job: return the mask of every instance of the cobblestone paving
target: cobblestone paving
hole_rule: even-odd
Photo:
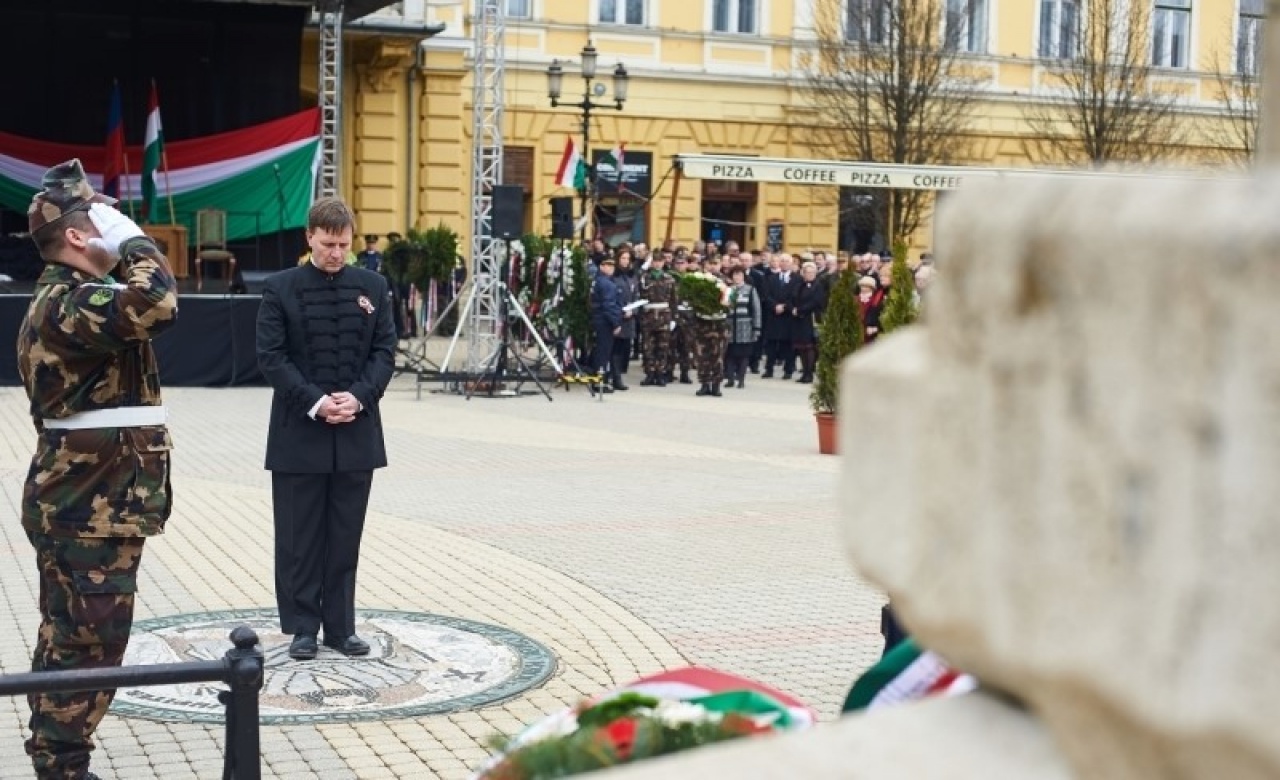
[[[376,475],[356,597],[361,608],[432,612],[510,627],[546,645],[559,657],[559,670],[546,684],[508,701],[471,712],[398,720],[262,727],[264,776],[280,778],[464,778],[487,753],[486,738],[512,732],[546,713],[644,674],[693,663],[749,676],[792,692],[832,718],[851,682],[879,654],[878,611],[883,597],[857,577],[842,555],[833,513],[836,459],[819,456],[804,385],[752,377],[720,399],[695,397],[691,385],[633,389],[596,403],[579,387],[544,398],[485,399],[426,393],[417,401],[412,378],[398,377],[383,403],[391,465]],[[142,567],[138,618],[273,606],[269,477],[261,468],[269,390],[167,388],[175,444],[175,511],[167,533],[148,545]],[[20,389],[0,387],[0,552],[8,564],[0,568],[0,671],[26,670],[35,624],[32,555],[15,517],[34,436]],[[112,715],[104,722],[94,770],[114,778],[219,778],[223,735],[220,726],[158,722]],[[0,777],[28,777],[21,743],[27,715],[25,700],[0,700]]]

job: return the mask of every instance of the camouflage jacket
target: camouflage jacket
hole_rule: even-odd
[[[157,366],[150,340],[175,322],[177,311],[176,282],[167,262],[148,238],[126,241],[127,282],[122,284],[96,279],[85,273],[53,262],[45,266],[17,339],[18,365],[39,437],[23,493],[23,525],[28,530],[55,536],[74,537],[146,536],[161,533],[170,510],[169,464],[170,436],[164,425],[123,428],[45,429],[43,421],[85,411],[126,406],[161,405],[161,396]]]
[[[651,269],[643,272],[639,280],[639,297],[646,299],[652,304],[667,303],[669,308],[662,310],[652,310],[644,309],[640,312],[642,328],[649,329],[665,327],[672,321],[677,300],[675,278],[668,272]]]

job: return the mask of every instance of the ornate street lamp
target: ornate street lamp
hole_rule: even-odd
[[[581,52],[579,68],[584,82],[582,97],[578,102],[566,103],[561,101],[563,82],[565,71],[559,60],[554,60],[547,70],[547,92],[552,107],[567,106],[577,108],[582,112],[583,155],[587,169],[586,186],[581,193],[584,214],[594,182],[594,167],[590,161],[590,117],[593,110],[605,108],[622,109],[628,95],[629,75],[624,65],[619,62],[613,71],[613,106],[606,102],[594,102],[593,97],[602,97],[606,91],[605,84],[593,84],[596,77],[599,53],[589,39]],[[584,239],[586,231],[584,227],[582,233]]]

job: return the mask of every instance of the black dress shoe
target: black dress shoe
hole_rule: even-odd
[[[613,386],[614,390],[619,391],[627,391],[630,389],[629,386],[620,382],[616,382]]]
[[[339,639],[330,639],[327,635],[323,643],[327,647],[336,650],[346,656],[362,656],[367,655],[370,651],[370,645],[365,641],[354,635]]]
[[[311,660],[316,658],[318,651],[317,638],[315,634],[297,634],[292,641],[289,647],[288,653],[291,658],[295,660]]]

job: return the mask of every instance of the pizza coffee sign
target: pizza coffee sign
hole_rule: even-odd
[[[934,190],[947,190],[959,188],[970,172],[963,176],[955,172],[924,169],[875,167],[871,165],[835,164],[761,159],[757,161],[743,158],[721,161],[710,158],[686,159],[681,160],[684,175],[691,178],[878,188]]]

